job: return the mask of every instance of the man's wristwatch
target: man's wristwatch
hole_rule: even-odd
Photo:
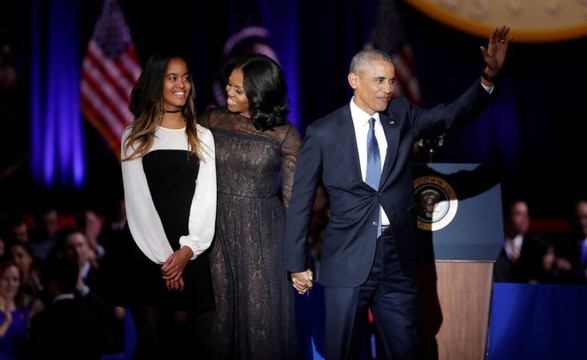
[[[481,75],[482,78],[489,82],[495,82],[496,76],[489,76],[485,71],[485,69],[483,69]]]

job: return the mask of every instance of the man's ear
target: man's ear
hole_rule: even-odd
[[[358,80],[358,75],[355,73],[349,73],[348,78],[348,79],[349,84],[353,90],[357,88]]]

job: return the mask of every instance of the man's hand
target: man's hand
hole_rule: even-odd
[[[491,77],[495,77],[501,69],[505,60],[509,44],[512,39],[509,35],[510,28],[505,25],[495,29],[489,37],[489,38],[487,47],[480,46],[485,64],[484,73]]]
[[[292,282],[294,287],[299,294],[305,294],[307,291],[312,289],[313,284],[312,282],[313,278],[313,274],[311,270],[307,269],[306,271],[300,272],[292,272],[291,275]]]

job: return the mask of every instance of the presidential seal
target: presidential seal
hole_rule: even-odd
[[[417,218],[418,229],[432,231],[440,230],[449,224],[453,219],[456,214],[458,206],[458,201],[455,191],[449,183],[440,177],[434,176],[423,176],[414,180],[414,186],[415,192],[419,200],[419,206]]]

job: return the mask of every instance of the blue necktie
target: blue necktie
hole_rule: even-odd
[[[365,182],[374,189],[377,190],[379,189],[379,185],[381,174],[381,164],[380,157],[379,148],[375,134],[374,124],[376,119],[370,117],[369,121],[370,127],[368,132],[367,141],[367,166],[366,173]],[[381,236],[381,215],[379,215],[378,224],[378,230],[377,237]]]

